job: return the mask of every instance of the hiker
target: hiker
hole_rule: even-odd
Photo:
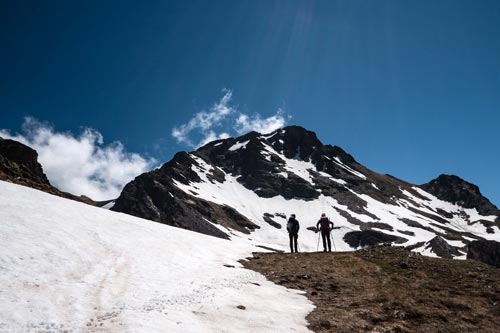
[[[290,250],[293,254],[298,252],[297,245],[298,238],[298,234],[300,227],[299,223],[296,219],[296,218],[295,214],[291,214],[287,224],[287,230],[289,234],[290,244]]]
[[[321,217],[317,224],[316,229],[318,230],[315,232],[321,231],[321,234],[323,242],[323,252],[327,252],[327,243],[328,245],[328,252],[331,252],[331,244],[330,233],[334,226],[332,222],[327,218],[325,213],[322,213]]]

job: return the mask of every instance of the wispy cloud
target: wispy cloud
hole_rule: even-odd
[[[156,163],[155,159],[145,158],[135,153],[128,153],[121,142],[115,142],[105,145],[102,135],[94,129],[86,128],[78,135],[67,133],[57,132],[49,125],[29,117],[24,120],[22,133],[12,134],[7,130],[0,130],[0,136],[17,140],[35,149],[38,153],[40,162],[51,183],[60,189],[78,195],[83,194],[97,200],[103,200],[117,197],[125,184],[138,175],[153,168]]]
[[[271,132],[286,125],[288,118],[283,110],[279,109],[275,114],[264,119],[260,114],[256,113],[250,116],[239,111],[235,106],[231,105],[232,99],[232,90],[223,90],[224,96],[207,111],[201,111],[197,113],[186,123],[173,128],[171,133],[178,143],[185,144],[193,148],[202,146],[209,142],[219,139],[230,137],[232,132],[240,135],[252,131],[256,131],[264,134]]]
[[[178,143],[184,143],[190,146],[199,146],[219,138],[229,137],[227,133],[216,134],[213,128],[220,125],[228,116],[236,112],[234,108],[229,105],[232,97],[232,90],[226,90],[224,96],[207,111],[203,111],[196,113],[194,117],[187,123],[173,128],[172,132],[172,136],[176,139]],[[202,132],[202,139],[198,144],[194,144],[189,135],[194,131]]]
[[[285,114],[283,110],[279,109],[276,114],[267,118],[263,118],[258,114],[256,114],[250,117],[250,116],[243,114],[239,114],[235,124],[235,129],[238,134],[242,134],[247,132],[254,131],[261,133],[269,133],[277,129],[282,127],[286,124],[287,120],[285,117]]]
[[[211,130],[204,136],[204,137],[202,141],[199,144],[199,146],[202,146],[210,142],[215,140],[229,138],[230,136],[228,133],[224,132],[218,134]]]

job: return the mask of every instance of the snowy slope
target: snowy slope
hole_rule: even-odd
[[[305,317],[314,307],[303,295],[268,282],[259,274],[243,269],[237,261],[247,256],[256,249],[250,241],[235,236],[232,242],[176,228],[64,199],[21,186],[0,181],[0,332],[234,332],[307,332]],[[237,305],[244,305],[246,310],[237,309]]]
[[[213,167],[194,155],[190,156],[199,164],[192,169],[200,176],[201,182],[192,182],[186,185],[174,180],[174,184],[184,192],[193,194],[197,197],[223,205],[229,205],[261,227],[251,234],[250,239],[284,250],[288,250],[288,240],[284,235],[284,229],[278,229],[264,222],[262,218],[265,213],[275,214],[275,220],[285,227],[286,219],[278,215],[284,214],[286,216],[295,213],[303,229],[299,237],[299,246],[305,251],[316,251],[318,244],[318,234],[304,229],[315,225],[322,212],[326,213],[339,229],[333,230],[333,237],[337,252],[353,250],[343,239],[345,234],[354,230],[361,230],[360,226],[350,223],[348,219],[340,214],[338,210],[349,211],[348,207],[344,206],[331,197],[320,195],[318,199],[313,200],[285,199],[281,196],[266,198],[259,197],[255,192],[248,189],[238,182],[236,177],[226,174],[224,183],[210,182],[206,175]],[[397,205],[383,203],[363,194],[351,192],[368,203],[365,211],[377,217],[386,224],[392,226],[394,230],[379,229],[375,226],[372,230],[379,230],[387,234],[398,236],[408,240],[400,245],[407,246],[429,241],[441,230],[434,220],[415,212],[411,208],[442,218],[436,211],[440,209],[453,214],[446,227],[459,232],[469,232],[481,237],[488,239],[500,241],[500,233],[488,234],[485,226],[476,222],[480,220],[494,221],[498,216],[482,216],[474,209],[466,209],[439,199],[415,186],[413,190],[419,193],[421,198],[407,191],[401,190],[401,195],[407,199],[398,199]],[[292,164],[287,162],[287,169],[310,181],[306,175],[308,170],[313,170],[309,162],[294,160]],[[369,223],[374,221],[373,216],[349,212],[360,221]],[[422,227],[412,227],[403,222],[405,218],[419,223]],[[462,248],[466,245],[460,241],[447,241],[451,245]],[[436,256],[430,251],[426,251],[422,248],[418,248],[427,255]],[[232,232],[243,237],[244,235]]]

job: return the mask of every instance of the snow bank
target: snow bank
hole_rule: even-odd
[[[231,241],[222,240],[68,200],[24,187],[0,181],[0,331],[12,332],[241,332],[307,332],[305,317],[314,307],[302,294],[270,283],[262,275],[243,269],[237,261],[255,250],[247,241],[236,237]],[[245,305],[245,310],[238,309],[237,305]]]

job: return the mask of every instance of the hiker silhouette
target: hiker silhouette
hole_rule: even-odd
[[[325,213],[322,213],[320,220],[318,221],[316,226],[317,232],[321,230],[321,234],[323,243],[323,251],[326,252],[326,251],[331,252],[331,242],[330,233],[334,226],[333,222],[332,222],[327,218]]]
[[[298,252],[297,244],[298,240],[298,234],[300,227],[299,223],[296,218],[295,214],[291,214],[287,224],[287,230],[289,234],[290,244],[290,250],[293,254]]]

